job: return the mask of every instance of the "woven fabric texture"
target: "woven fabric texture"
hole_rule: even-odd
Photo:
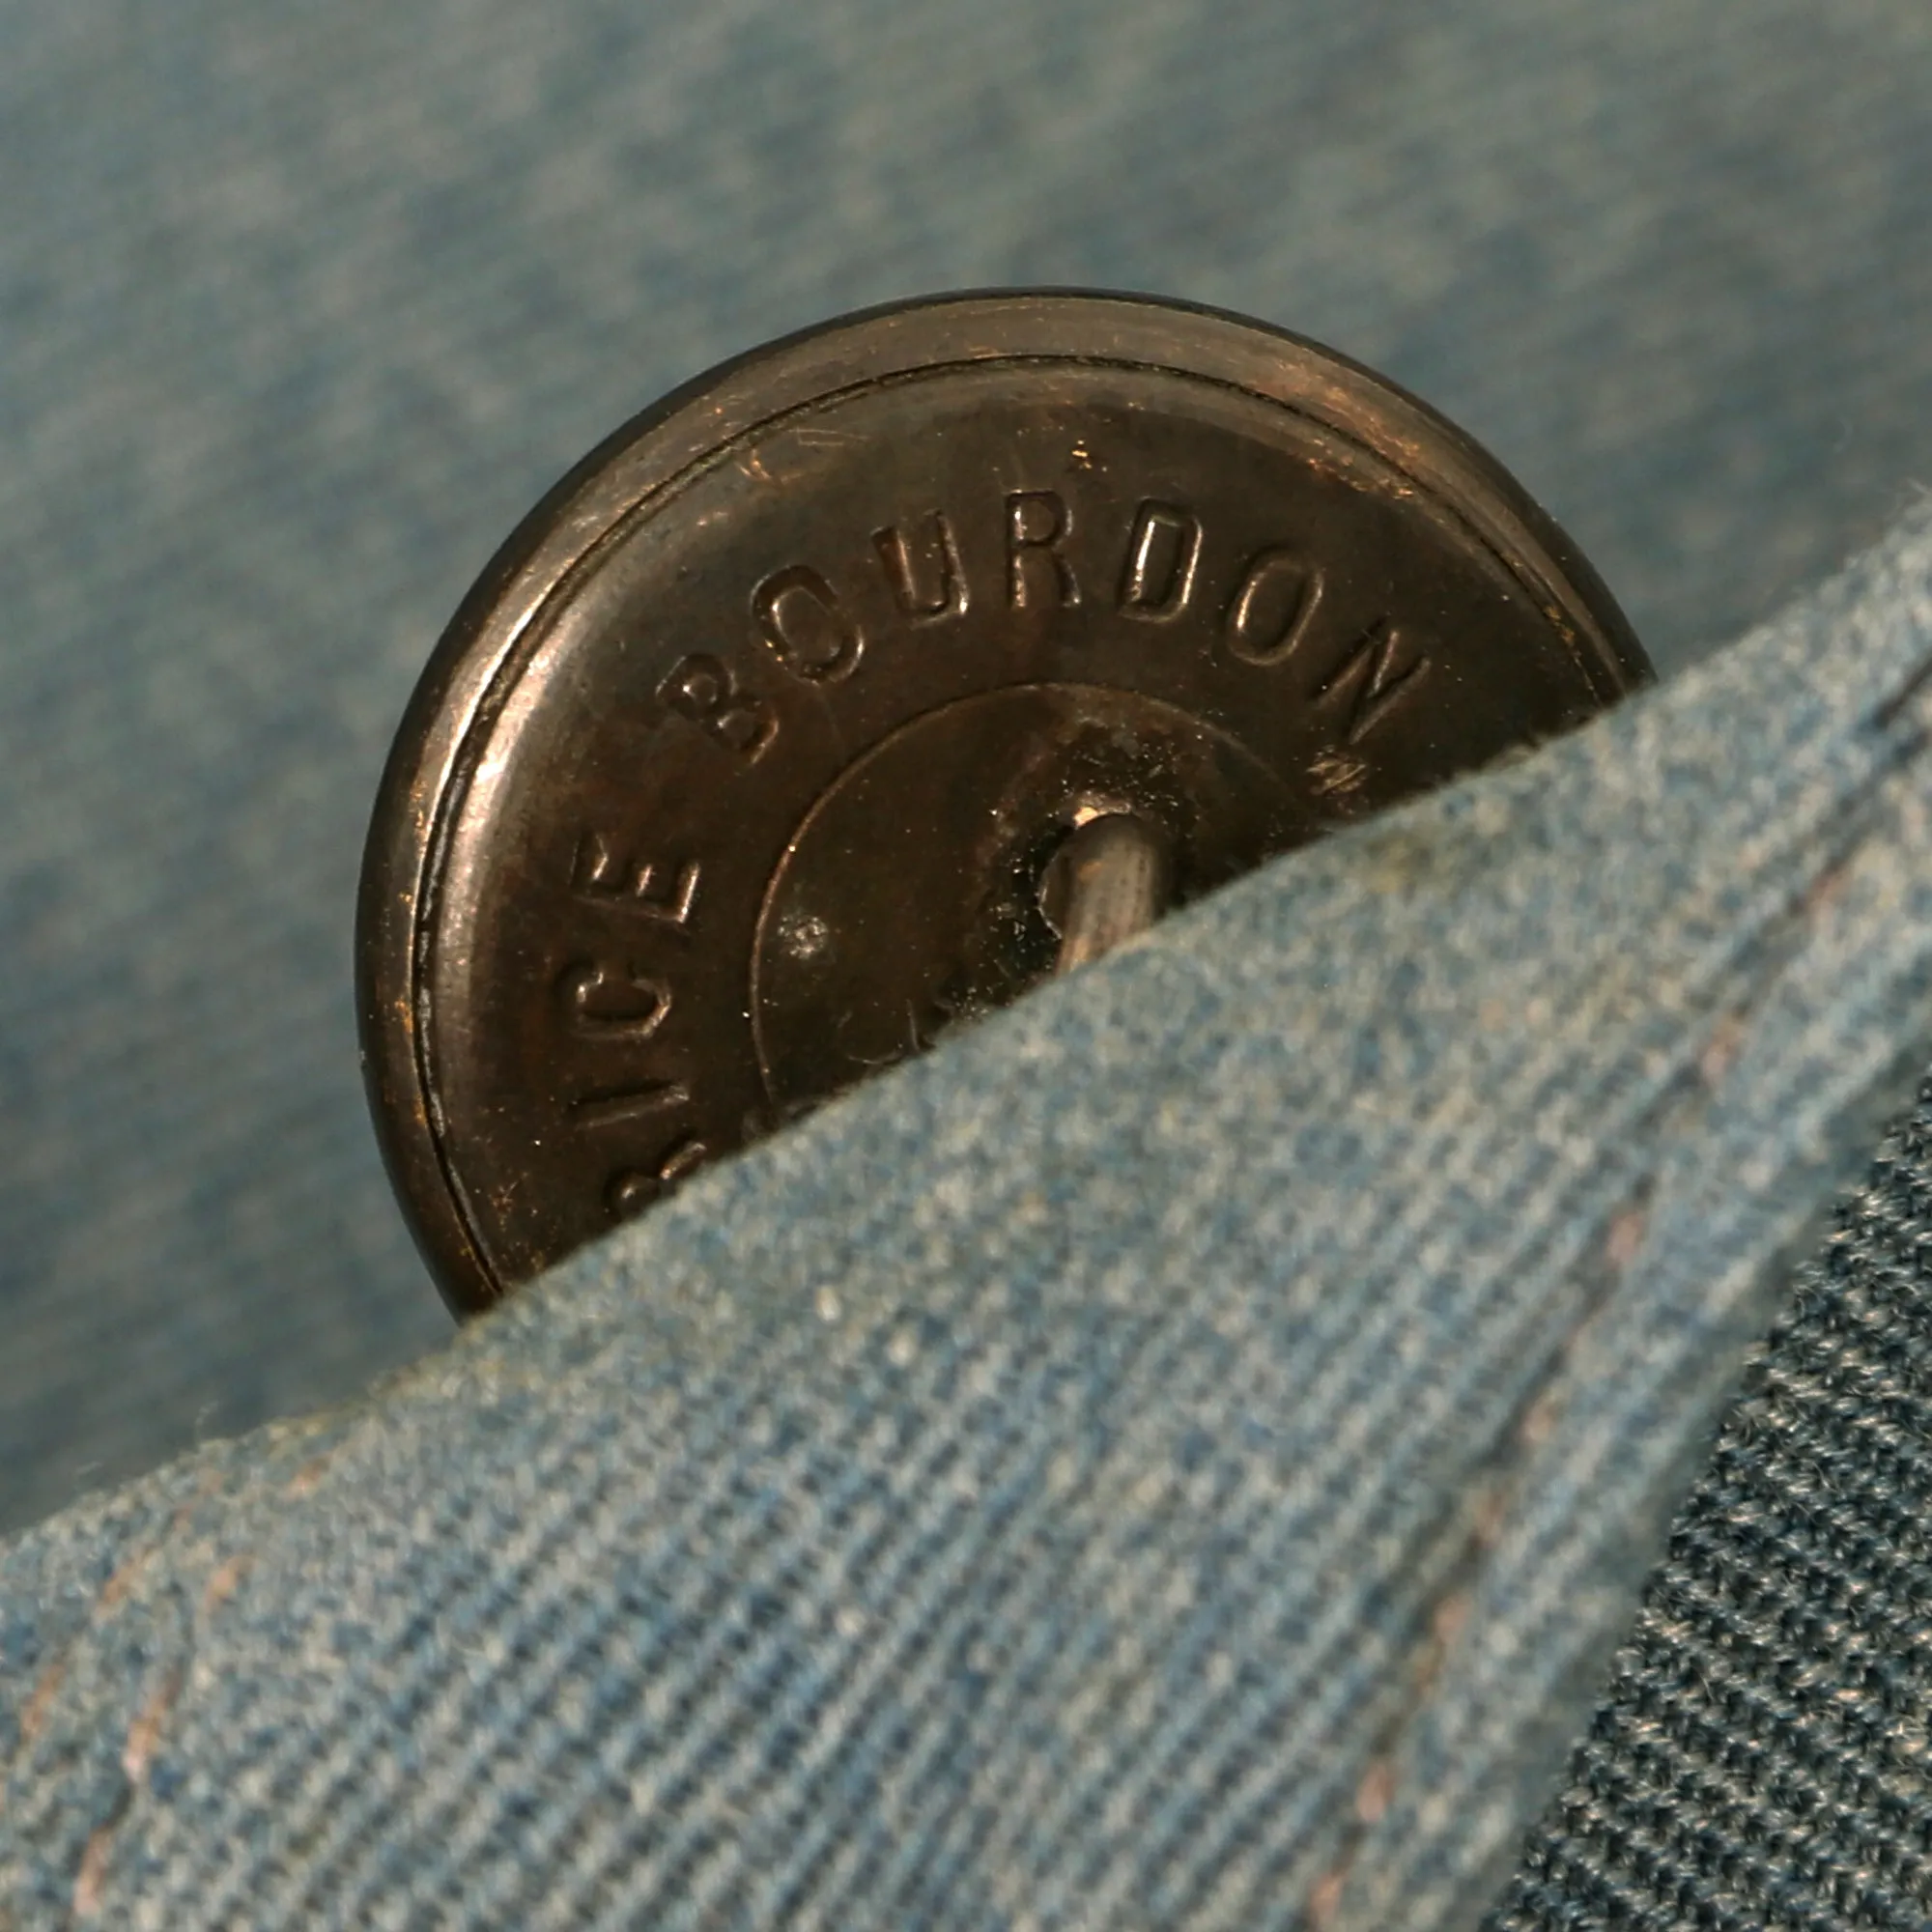
[[[1599,1926],[1781,1928],[1919,1927],[1932,1921],[1932,1085],[1910,1122],[1892,1136],[1769,1347],[1683,1515],[1567,1786],[1532,1843],[1494,1932]]]
[[[206,1436],[344,1396],[448,1333],[379,1174],[356,1075],[347,952],[357,849],[383,754],[412,680],[473,571],[552,479],[637,407],[723,355],[851,306],[948,287],[1030,281],[1140,287],[1260,314],[1387,369],[1489,442],[1574,532],[1667,668],[1752,622],[1882,531],[1932,467],[1932,10],[1917,0],[335,0],[326,8],[218,0],[0,0],[0,1523],[18,1524]]]
[[[1277,864],[696,1180],[357,1408],[213,1450],[29,1533],[0,1553],[0,1899],[18,1924],[1000,1927],[1470,1927],[1493,1902],[1590,1701],[1716,1417],[1834,1189],[1858,1174],[1932,1039],[1932,516],[1919,515],[1848,576],[1709,665],[1532,757]]]

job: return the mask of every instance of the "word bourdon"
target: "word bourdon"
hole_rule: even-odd
[[[1183,505],[1156,498],[1142,499],[1129,523],[1120,567],[1108,583],[1084,583],[1065,549],[1073,527],[1069,505],[1053,490],[1029,490],[1006,495],[1003,604],[1016,612],[1071,608],[1103,596],[1125,619],[1170,623],[1206,601],[1200,568],[1205,532],[1199,516]],[[750,601],[752,623],[780,669],[808,686],[837,685],[859,671],[867,644],[860,624],[827,578],[809,563],[776,569],[754,586]],[[1325,595],[1321,567],[1286,545],[1263,549],[1242,563],[1221,609],[1218,639],[1232,659],[1262,668],[1287,665],[1300,656]],[[712,1149],[677,1124],[694,1098],[682,1080],[656,1078],[587,1092],[568,1102],[568,1118],[581,1129],[629,1128],[657,1120],[663,1151],[641,1165],[620,1164],[605,1181],[605,1206],[618,1218],[638,1211],[709,1158]],[[1432,661],[1385,617],[1368,626],[1304,688],[1308,701],[1334,703],[1339,746],[1357,748],[1429,671]],[[689,938],[703,884],[701,863],[639,862],[592,830],[580,838],[571,864],[573,893],[678,938]],[[908,527],[890,526],[872,533],[870,550],[900,616],[917,627],[964,617],[974,600],[951,519],[936,510]],[[578,960],[564,967],[555,983],[560,1020],[571,1035],[614,1047],[653,1040],[672,1012],[674,989],[661,971]],[[769,750],[781,728],[776,704],[717,656],[699,651],[680,657],[659,684],[659,698],[749,767]]]
[[[1111,582],[1084,582],[1065,550],[1074,526],[1069,506],[1058,491],[1011,491],[1004,498],[1005,558],[1001,599],[1014,612],[1074,607],[1104,597],[1122,618],[1156,624],[1173,622],[1206,599],[1199,578],[1205,532],[1200,516],[1183,504],[1143,498],[1130,520],[1120,565]],[[808,686],[825,687],[852,678],[864,662],[867,640],[852,610],[824,574],[807,562],[776,569],[754,586],[750,601],[752,624],[780,670]],[[1264,548],[1243,562],[1221,610],[1220,645],[1236,662],[1266,668],[1298,660],[1324,598],[1322,567],[1290,545]],[[1429,672],[1432,660],[1386,617],[1370,624],[1305,689],[1310,702],[1334,701],[1341,747],[1358,747]],[[980,593],[967,580],[952,520],[936,510],[907,526],[890,526],[873,532],[870,550],[899,614],[914,626],[939,625],[965,615]],[[665,706],[709,734],[747,767],[761,758],[779,737],[781,719],[771,697],[711,652],[693,652],[678,659],[657,687]]]

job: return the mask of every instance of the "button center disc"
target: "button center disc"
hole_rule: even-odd
[[[959,701],[911,722],[849,766],[813,808],[777,867],[758,925],[753,971],[753,1022],[766,1093],[781,1117],[828,1097],[867,1073],[927,1047],[953,1025],[1011,1000],[1051,970],[1060,942],[1042,908],[1045,870],[1068,831],[1094,810],[1131,810],[1168,834],[1179,900],[1235,877],[1318,829],[1286,781],[1231,734],[1157,698],[1085,685],[1016,686]]]

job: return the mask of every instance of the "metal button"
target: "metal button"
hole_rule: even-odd
[[[379,1130],[400,1194],[451,1305],[474,1312],[709,1162],[1279,852],[1584,720],[1648,677],[1643,654],[1595,574],[1492,460],[1416,400],[1327,351],[1248,321],[1173,304],[1112,297],[1020,293],[938,299],[843,320],[724,365],[618,431],[540,503],[481,578],[436,652],[405,719],[379,799],[365,862],[358,951],[366,1068]]]

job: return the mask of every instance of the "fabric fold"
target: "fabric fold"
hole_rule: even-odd
[[[1700,668],[1566,741],[1279,863],[711,1173],[349,1411],[212,1449],[17,1539],[0,1556],[0,1895],[21,1925],[94,1916],[113,1923],[990,1927],[1472,1926],[1494,1899],[1587,1709],[1714,1422],[1836,1191],[1856,1177],[1932,1039],[1931,515],[1919,512],[1840,580]]]

